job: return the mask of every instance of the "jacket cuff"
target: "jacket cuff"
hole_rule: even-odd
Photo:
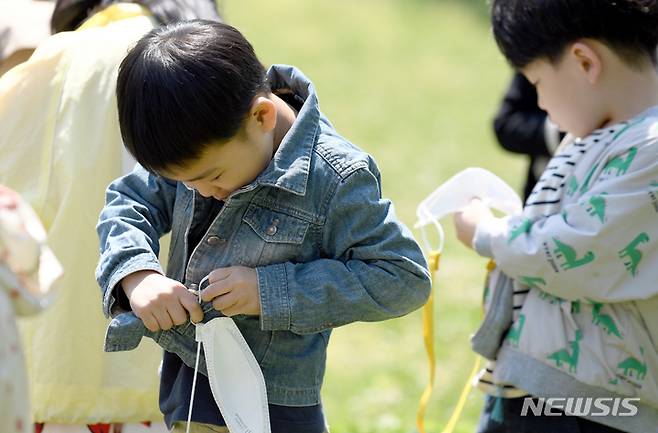
[[[272,265],[256,268],[258,279],[258,287],[261,307],[260,322],[261,329],[265,331],[282,330],[289,331],[291,326],[291,314],[290,301],[288,293],[288,287],[287,274],[285,264],[281,263]]]
[[[492,218],[481,221],[477,226],[472,242],[472,246],[475,251],[482,256],[490,258],[493,258],[492,243],[493,238],[504,234],[507,229],[507,218]]]
[[[121,306],[117,301],[117,290],[122,290],[119,284],[123,278],[135,272],[146,270],[151,270],[163,274],[162,269],[157,259],[152,254],[144,253],[132,257],[123,263],[116,266],[115,270],[109,278],[107,284],[101,284],[104,291],[103,302],[103,311],[106,317],[114,316],[126,311],[125,306]]]

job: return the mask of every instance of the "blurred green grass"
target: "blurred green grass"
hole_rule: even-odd
[[[495,143],[489,125],[510,74],[490,35],[485,0],[400,0],[268,1],[242,0],[221,2],[227,21],[239,28],[253,44],[263,63],[288,63],[299,67],[315,82],[322,108],[339,132],[376,157],[382,172],[385,196],[394,201],[399,218],[412,227],[417,204],[447,178],[469,165],[489,168],[519,190],[524,175],[523,160],[503,152]],[[416,405],[429,376],[422,338],[421,315],[419,311],[403,318],[380,323],[358,323],[335,330],[330,345],[323,400],[332,433],[406,433],[415,431]],[[485,261],[456,243],[449,220],[444,222],[448,237],[435,290],[436,320],[437,379],[434,394],[427,410],[426,431],[441,432],[453,410],[475,359],[469,345],[469,336],[476,328],[481,314],[479,305]],[[473,389],[456,433],[474,432],[482,402],[482,393]]]

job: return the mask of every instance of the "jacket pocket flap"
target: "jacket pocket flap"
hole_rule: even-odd
[[[250,205],[242,219],[247,224],[266,242],[280,243],[301,244],[309,227],[309,223],[296,217],[256,205]]]

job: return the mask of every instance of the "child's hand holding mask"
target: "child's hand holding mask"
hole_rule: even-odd
[[[216,269],[209,274],[209,285],[201,291],[201,297],[204,302],[212,301],[214,308],[229,317],[240,314],[251,315],[261,315],[261,309],[257,274],[255,269],[241,266],[232,266],[234,267],[220,268]]]
[[[472,244],[477,226],[481,221],[494,218],[494,216],[490,209],[478,198],[471,199],[471,203],[460,211],[454,214],[454,222],[458,239],[465,245],[470,248],[474,248]]]
[[[160,330],[170,330],[173,326],[185,324],[189,317],[195,324],[203,319],[203,314],[196,295],[188,290],[184,285],[177,281],[168,278],[154,271],[145,270],[130,274],[122,280],[123,289],[129,299],[132,310],[144,323],[147,328],[153,332]]]

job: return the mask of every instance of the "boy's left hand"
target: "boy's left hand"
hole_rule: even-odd
[[[261,315],[261,309],[257,274],[255,269],[241,266],[234,266],[232,267],[220,268],[216,269],[209,274],[209,285],[201,291],[201,299],[207,302],[212,300],[213,307],[228,317],[240,314],[251,315]]]
[[[462,209],[461,211],[454,214],[454,222],[458,239],[465,245],[470,248],[473,248],[472,244],[477,226],[482,220],[494,218],[494,216],[490,209],[478,198],[474,198],[469,205]]]

